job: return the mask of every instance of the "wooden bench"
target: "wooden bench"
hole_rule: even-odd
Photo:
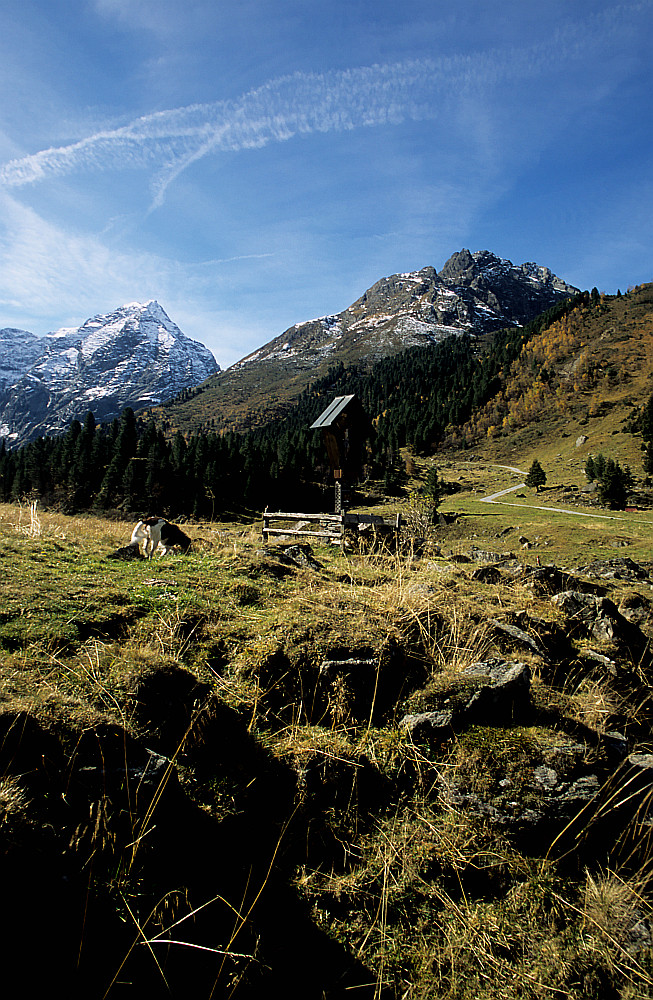
[[[273,536],[285,536],[323,539],[334,544],[342,545],[346,531],[359,531],[361,525],[370,525],[392,530],[398,535],[402,525],[402,520],[399,512],[394,519],[383,518],[379,515],[348,512],[337,514],[315,514],[280,512],[271,512],[266,508],[263,515],[263,537],[266,541]],[[283,527],[272,527],[281,522],[293,522]]]

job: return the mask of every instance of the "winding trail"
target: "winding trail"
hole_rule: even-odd
[[[479,502],[492,503],[497,502],[498,498],[506,495],[520,489],[526,485],[522,483],[517,485],[495,493],[489,496],[481,498]]]
[[[590,512],[542,505],[513,503],[499,498],[526,487],[525,481],[516,485],[494,493],[485,497],[479,498],[479,502],[498,504],[523,509],[529,509],[561,513],[573,516],[606,520],[622,521],[626,523],[653,524],[653,521],[642,518],[632,518],[604,513],[599,514]],[[504,465],[495,465],[494,468],[502,468],[521,476],[525,475],[524,471],[515,467]]]

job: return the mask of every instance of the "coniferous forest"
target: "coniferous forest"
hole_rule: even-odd
[[[281,418],[244,433],[199,433],[186,438],[179,431],[171,438],[157,422],[140,418],[129,408],[110,424],[97,425],[91,412],[82,423],[75,419],[64,436],[39,438],[15,451],[0,445],[0,499],[4,502],[37,496],[45,506],[57,506],[67,512],[119,510],[124,513],[154,512],[170,517],[217,518],[260,511],[264,508],[323,510],[330,504],[330,479],[327,457],[320,433],[309,426],[335,396],[355,393],[372,421],[362,478],[381,479],[396,461],[399,449],[408,445],[417,454],[433,454],[449,429],[463,424],[500,389],[502,378],[527,341],[581,303],[589,304],[589,294],[585,292],[550,309],[525,327],[497,332],[484,350],[467,335],[453,336],[437,344],[413,348],[378,362],[371,371],[337,365],[306,389],[295,406]]]

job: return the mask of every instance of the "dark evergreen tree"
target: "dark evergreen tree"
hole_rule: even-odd
[[[426,475],[423,493],[428,499],[432,507],[433,511],[436,511],[440,504],[442,499],[442,485],[439,476],[438,468],[433,464],[429,468]]]
[[[40,437],[27,446],[25,468],[25,493],[33,494],[43,498],[50,490],[52,483],[52,477],[50,465],[48,459],[49,446],[44,438]]]
[[[546,473],[537,459],[534,459],[525,480],[525,485],[530,488],[535,488],[538,493],[540,489],[546,482]]]
[[[89,506],[95,491],[98,470],[95,465],[92,455],[96,432],[96,425],[93,413],[89,411],[86,416],[83,427],[75,440],[75,446],[66,480],[66,502],[69,509],[73,512],[85,509]]]
[[[613,509],[623,509],[626,505],[628,485],[631,478],[629,470],[622,469],[618,462],[610,458],[605,461],[604,470],[598,482],[598,491],[599,499]]]
[[[640,427],[643,440],[647,443],[653,443],[653,394],[652,394],[645,405],[640,420]]]
[[[605,457],[601,452],[594,458],[594,463],[595,479],[601,480],[605,472],[606,465],[606,461]]]
[[[115,431],[115,439],[109,464],[101,484],[97,499],[99,506],[105,509],[119,506],[123,502],[124,497],[122,489],[123,481],[129,462],[136,453],[138,439],[135,416],[132,408],[128,407],[122,411],[120,423],[117,428],[113,425],[112,431]]]
[[[431,519],[435,521],[438,508],[442,499],[442,484],[439,478],[439,471],[433,463],[429,468],[426,474],[424,486],[422,490],[423,495],[427,504]]]
[[[393,453],[387,462],[384,477],[384,489],[387,495],[396,496],[401,494],[408,478],[406,473],[405,464],[398,453]]]
[[[645,449],[642,463],[644,471],[648,476],[653,475],[653,443],[649,443]]]
[[[4,438],[0,442],[0,497],[5,503],[10,495],[11,486],[10,479],[13,479],[13,470],[11,461],[9,460]]]

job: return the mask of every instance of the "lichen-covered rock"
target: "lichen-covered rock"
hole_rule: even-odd
[[[530,710],[530,668],[522,662],[510,663],[498,658],[494,658],[473,664],[461,671],[466,678],[477,678],[482,682],[467,703],[463,711],[467,721],[486,719],[496,724],[502,721],[512,721],[523,718]]]
[[[322,565],[315,557],[311,546],[307,544],[294,544],[284,549],[284,556],[289,559],[297,565],[303,568],[307,567],[316,570],[322,569]]]
[[[377,722],[395,714],[397,706],[408,693],[424,683],[426,674],[423,660],[410,655],[402,642],[386,642],[380,654],[376,653],[371,646],[338,650],[337,654],[321,662],[315,678],[316,685],[315,694],[311,696],[305,681],[303,691],[308,711],[312,711],[319,718],[325,710],[333,722],[353,722],[368,723],[371,719]]]
[[[558,783],[558,775],[554,769],[544,764],[535,768],[533,774],[535,782],[544,790],[549,791],[555,788]]]
[[[548,660],[548,655],[537,639],[534,638],[522,629],[509,623],[492,620],[493,631],[495,638],[504,639],[508,639],[511,645],[517,645],[524,649],[526,649],[545,660]]]
[[[452,673],[444,672],[433,677],[426,687],[414,692],[406,702],[407,713],[400,724],[410,732],[414,739],[421,738],[421,734],[429,732],[444,737],[475,723],[486,725],[501,725],[525,720],[530,712],[530,669],[525,663],[509,662],[497,656]]]
[[[414,741],[441,742],[452,736],[453,713],[449,711],[434,711],[415,714],[405,715],[399,723],[400,727],[406,730]]]
[[[628,557],[616,557],[608,560],[598,560],[578,568],[577,572],[587,576],[593,576],[608,580],[616,579],[625,580],[651,580],[651,569],[641,565]]]
[[[648,788],[653,786],[653,754],[644,752],[633,752],[628,757],[628,764],[632,770],[630,777],[640,788]]]
[[[266,547],[257,551],[258,556],[272,558],[285,567],[289,567],[310,568],[316,570],[322,569],[322,566],[314,556],[312,548],[309,544],[294,544],[284,547]]]
[[[558,593],[571,590],[604,595],[607,589],[599,585],[583,582],[577,577],[561,569],[553,564],[549,564],[542,566],[524,566],[524,584],[539,595]]]
[[[362,658],[332,659],[323,661],[319,669],[320,676],[332,680],[337,676],[349,675],[353,672],[361,673],[364,671],[377,671],[379,667],[379,661],[378,657]]]
[[[651,601],[639,594],[631,594],[624,598],[619,606],[619,610],[628,621],[641,626],[651,622],[653,617]]]
[[[499,584],[502,579],[502,575],[499,569],[494,565],[483,565],[474,570],[471,577],[472,580],[488,584]]]
[[[604,642],[619,645],[623,645],[633,652],[639,653],[646,647],[647,641],[639,627],[627,620],[618,610],[615,604],[606,597],[600,597],[575,591],[565,591],[552,597],[552,602],[567,615],[571,627],[579,634],[593,637]]]
[[[138,542],[133,542],[119,548],[106,557],[110,559],[128,560],[144,558],[140,551],[140,547]]]
[[[499,553],[483,550],[473,545],[470,550],[470,557],[476,562],[484,564],[494,564],[512,558],[512,553]]]

